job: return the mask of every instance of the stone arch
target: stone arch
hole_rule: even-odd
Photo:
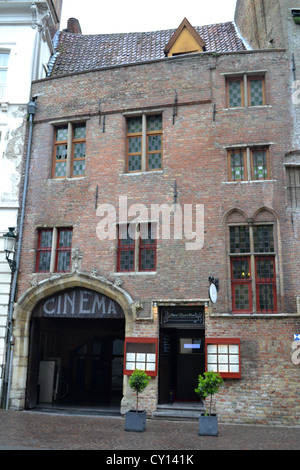
[[[237,208],[233,208],[226,212],[223,218],[223,225],[226,225],[230,223],[246,223],[247,221],[248,216],[247,215],[242,209]]]
[[[74,287],[81,287],[96,291],[111,298],[117,302],[123,310],[125,317],[125,336],[134,336],[134,323],[137,305],[133,300],[129,293],[117,285],[112,283],[101,277],[75,272],[70,274],[53,276],[39,283],[25,292],[18,301],[14,311],[13,322],[14,352],[13,357],[12,378],[10,394],[10,407],[16,409],[24,409],[25,405],[26,386],[30,335],[30,322],[33,310],[39,301],[61,291]]]

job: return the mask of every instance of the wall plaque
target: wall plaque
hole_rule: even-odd
[[[98,292],[92,290],[80,288],[72,288],[55,294],[40,301],[36,307],[35,307],[33,315],[36,317],[83,318],[124,318],[124,313],[119,304],[112,299]]]

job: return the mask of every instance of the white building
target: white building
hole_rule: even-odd
[[[27,0],[0,0],[0,395],[5,401],[5,386],[7,389],[9,361],[6,357],[7,353],[7,337],[6,333],[10,323],[10,302],[13,302],[13,287],[11,290],[12,273],[5,256],[3,234],[8,232],[8,227],[18,227],[18,215],[22,199],[20,186],[22,167],[22,162],[28,115],[27,105],[31,98],[30,93],[32,81],[46,76],[47,70],[47,64],[53,51],[52,40],[59,25],[61,12],[62,0],[45,0],[32,2]]]

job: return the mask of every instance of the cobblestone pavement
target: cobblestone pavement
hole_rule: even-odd
[[[163,453],[189,450],[191,455],[200,450],[300,450],[300,428],[273,427],[246,425],[231,425],[219,424],[219,433],[218,437],[198,436],[198,425],[196,421],[191,422],[156,420],[147,420],[146,431],[141,433],[124,431],[124,417],[105,417],[52,414],[33,411],[24,411],[0,410],[0,450],[109,450],[112,454],[114,450],[140,451],[145,450]]]

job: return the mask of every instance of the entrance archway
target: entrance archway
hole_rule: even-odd
[[[109,389],[111,398],[116,392],[126,401],[128,392],[126,383],[120,373],[120,365],[122,361],[121,345],[126,335],[133,335],[135,312],[135,304],[129,294],[120,287],[105,280],[78,273],[74,273],[42,282],[25,293],[20,299],[14,313],[14,335],[15,345],[12,372],[12,383],[10,395],[10,408],[19,409],[30,408],[39,400],[41,391],[39,380],[41,359],[45,362],[52,360],[52,364],[43,364],[42,367],[55,369],[54,375],[60,367],[60,379],[63,375],[62,365],[67,363],[71,376],[68,383],[69,388],[73,393],[73,400],[99,400]],[[101,370],[100,364],[104,364],[107,359],[110,363]],[[58,389],[54,388],[54,399],[58,398]],[[86,389],[81,389],[84,382]]]
[[[28,369],[25,408],[34,408],[38,404],[46,405],[65,404],[74,406],[83,405],[87,406],[116,404],[121,402],[123,389],[123,357],[125,330],[125,318],[124,313],[119,304],[109,297],[89,289],[78,287],[74,287],[57,293],[40,301],[33,310],[31,321]]]

